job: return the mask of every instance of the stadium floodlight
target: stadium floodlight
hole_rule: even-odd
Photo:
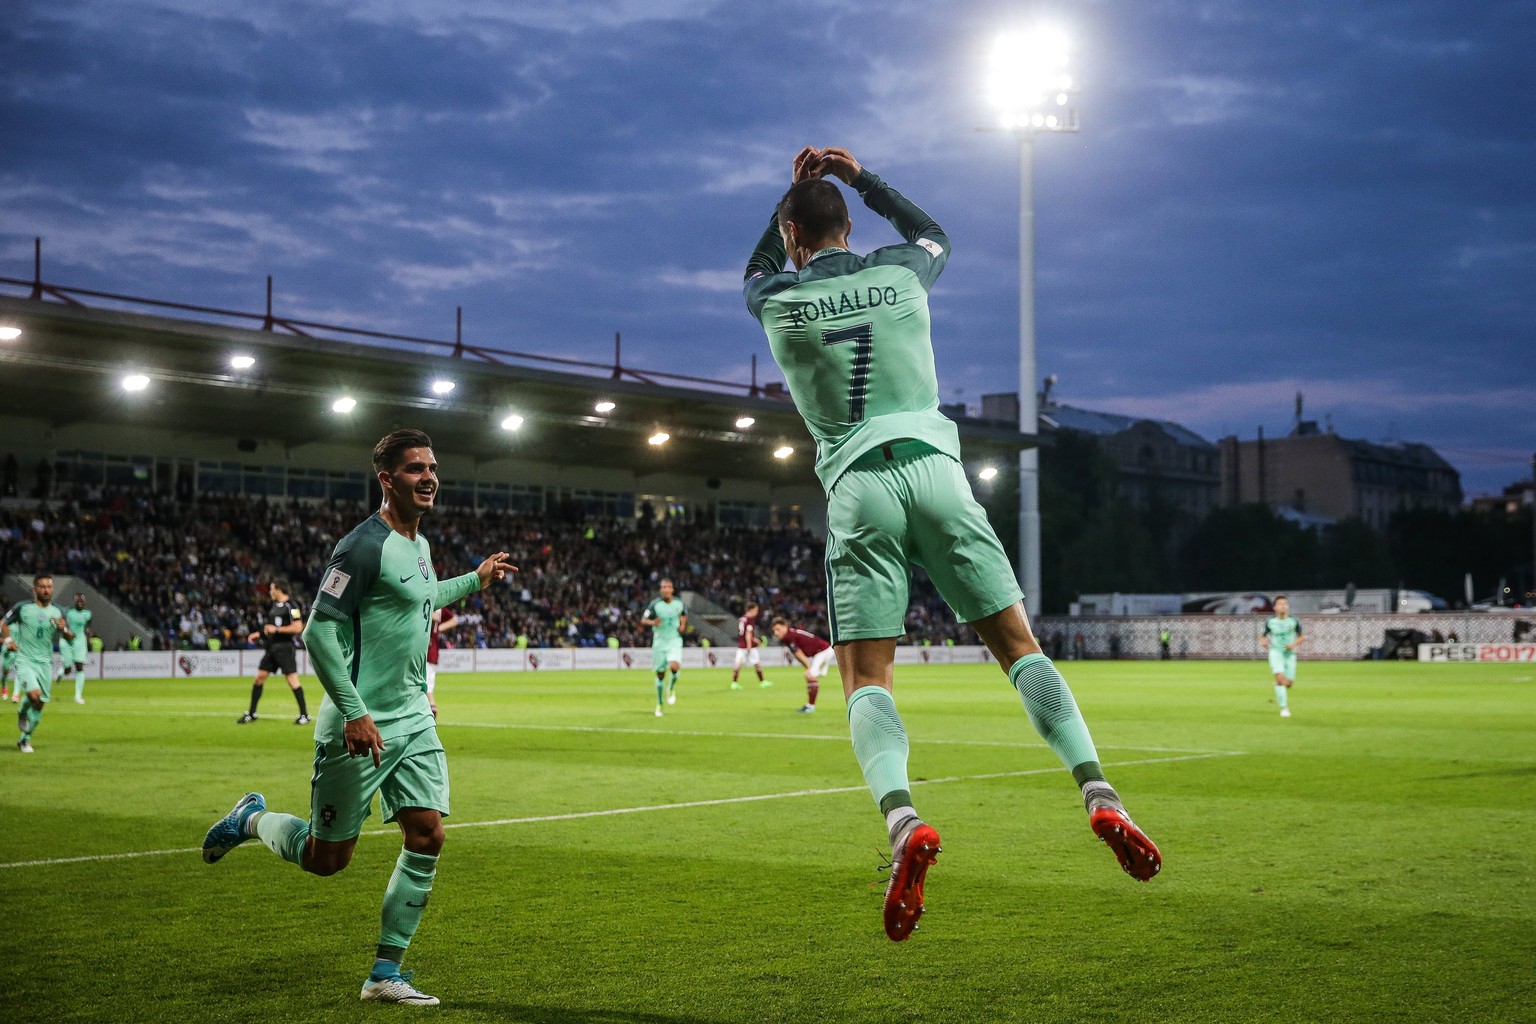
[[[251,356],[242,354],[231,357],[230,361],[230,365],[233,369],[240,370],[244,370],[253,367],[255,363],[255,359]]]
[[[754,417],[744,415],[736,419],[735,426],[738,430],[745,430],[751,428],[755,423]]]
[[[524,424],[524,417],[517,414],[510,414],[501,421],[500,425],[502,429],[509,431],[517,431]]]
[[[455,389],[456,385],[454,381],[446,379],[436,379],[431,385],[431,389],[433,393],[440,396],[444,396],[450,393]]]
[[[334,412],[342,414],[347,414],[354,410],[357,404],[356,400],[349,396],[344,396],[337,399],[333,402],[331,407]]]
[[[594,411],[600,414],[605,414],[616,410],[616,403],[608,400],[598,401],[594,406]]]
[[[151,380],[146,375],[140,374],[132,374],[124,377],[121,383],[122,388],[127,391],[133,392],[146,390]]]
[[[22,332],[20,328],[13,326],[8,325],[4,326],[0,326],[0,341],[9,341],[18,339]]]
[[[1020,149],[1019,290],[1019,432],[1031,435],[1038,434],[1036,371],[1033,176],[1035,134],[1078,131],[1078,113],[1069,103],[1078,86],[1068,68],[1071,61],[1071,42],[1065,33],[1056,27],[1039,26],[1029,31],[1001,36],[994,45],[988,88],[1003,130],[1015,134]],[[1019,529],[1018,574],[1029,614],[1041,613],[1040,534],[1038,451],[1032,447],[1019,451]]]
[[[786,445],[778,448],[773,452],[774,458],[781,460],[788,459],[794,452],[793,447]]]
[[[661,430],[659,430],[647,439],[649,444],[653,446],[660,446],[666,444],[670,439],[670,434]]]
[[[984,467],[979,471],[978,476],[979,480],[991,482],[998,474],[997,468],[989,465]]]

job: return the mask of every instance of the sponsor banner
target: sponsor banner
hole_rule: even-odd
[[[735,647],[728,648],[713,647],[703,650],[704,668],[712,668],[734,665]]]
[[[478,649],[474,651],[476,671],[523,671],[527,669],[526,656],[532,652],[527,649],[513,648],[511,649]]]
[[[575,650],[568,648],[538,648],[525,651],[528,671],[536,671],[568,670],[573,668]]]
[[[170,652],[175,668],[175,675],[179,678],[202,677],[232,677],[242,675],[241,664],[241,651],[222,651],[188,650]]]
[[[704,649],[695,647],[684,647],[680,656],[679,665],[685,669],[702,669],[707,665]]]
[[[947,648],[951,655],[951,662],[958,664],[994,663],[994,661],[989,650],[983,646],[956,646]]]
[[[1536,643],[1432,643],[1418,645],[1418,660],[1422,662],[1478,662],[1485,663],[1536,662]]]
[[[476,651],[470,647],[460,649],[439,649],[438,673],[467,673],[476,671]]]
[[[617,669],[620,665],[619,650],[606,648],[578,648],[573,651],[572,667],[576,669]]]
[[[103,652],[101,678],[168,678],[172,676],[172,652]]]
[[[617,666],[621,669],[641,669],[650,670],[652,665],[651,649],[631,647],[632,648],[619,648],[618,653]]]

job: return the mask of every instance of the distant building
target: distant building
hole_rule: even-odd
[[[1136,508],[1145,509],[1156,503],[1177,508],[1198,521],[1219,504],[1221,479],[1216,445],[1177,423],[1082,409],[1055,402],[1046,393],[1039,404],[1039,431],[1043,436],[1066,430],[1093,436],[1119,469],[1121,495]],[[982,418],[1016,422],[1019,413],[1016,394],[982,395]]]
[[[1475,511],[1486,512],[1497,512],[1507,515],[1515,515],[1524,507],[1536,505],[1536,480],[1522,480],[1505,487],[1499,496],[1480,496],[1472,499],[1470,504]]]
[[[1461,506],[1462,494],[1459,472],[1426,444],[1383,444],[1340,437],[1331,430],[1320,431],[1315,421],[1301,420],[1287,437],[1244,441],[1230,435],[1219,442],[1222,503],[1228,505],[1257,502],[1294,517],[1312,520],[1357,518],[1376,528],[1385,526],[1393,512],[1403,508],[1454,511]]]

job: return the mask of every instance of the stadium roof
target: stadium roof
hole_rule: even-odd
[[[813,482],[813,443],[788,398],[736,395],[691,387],[510,364],[484,348],[453,356],[451,343],[382,338],[364,343],[0,294],[0,323],[21,328],[20,338],[0,342],[0,378],[5,412],[54,424],[137,425],[197,434],[275,440],[294,449],[315,441],[351,440],[368,447],[387,431],[407,425],[427,430],[438,448],[482,462],[507,456],[548,463],[770,479],[780,484]],[[967,460],[1003,458],[1035,443],[1033,437],[991,423],[959,421]],[[121,381],[133,372],[150,378],[145,391],[125,393]],[[331,411],[332,402],[344,394],[356,400],[356,409],[345,415]],[[228,360],[237,353],[255,358],[253,367],[237,371]],[[434,379],[453,380],[454,390],[440,397],[430,389]],[[776,460],[771,453],[785,443],[796,448],[794,458]],[[516,432],[499,427],[513,413],[524,418]],[[646,443],[659,429],[671,435],[663,447]],[[613,411],[600,415],[593,406],[602,398],[616,403]],[[748,429],[734,426],[742,415],[756,420]]]
[[[1214,448],[1211,442],[1176,422],[1090,410],[1052,403],[1042,408],[1040,415],[1041,419],[1056,427],[1103,436],[1118,434],[1142,422],[1152,423],[1180,445],[1195,448]]]

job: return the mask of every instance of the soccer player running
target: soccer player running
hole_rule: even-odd
[[[904,631],[911,565],[922,565],[961,620],[971,624],[1006,671],[1034,726],[1075,778],[1094,832],[1110,846],[1126,873],[1146,882],[1161,869],[1160,852],[1130,818],[1105,777],[1089,732],[1067,685],[1031,632],[1011,565],[965,479],[956,426],[938,411],[938,389],[929,324],[928,293],[950,254],[950,241],[933,219],[865,168],[846,149],[806,147],[793,159],[792,180],[747,265],[744,290],[748,309],[761,322],[798,410],[818,444],[816,471],[828,495],[828,618],[843,682],[854,752],[888,828],[893,860],[883,908],[886,933],[894,942],[908,939],[923,911],[923,878],[940,851],[940,835],[914,809],[907,771],[909,742],[892,693],[895,644]],[[862,256],[848,250],[851,221],[840,189],[825,174],[849,184],[905,241]],[[796,269],[784,271],[786,252]]]
[[[1261,649],[1267,651],[1270,669],[1274,679],[1274,693],[1281,717],[1291,717],[1288,701],[1288,692],[1295,682],[1297,657],[1296,650],[1303,643],[1302,628],[1298,620],[1290,616],[1288,598],[1282,595],[1276,597],[1273,603],[1274,615],[1267,618],[1259,640]]]
[[[806,670],[804,676],[807,687],[807,703],[797,710],[801,713],[814,713],[819,692],[819,680],[824,674],[834,654],[832,646],[825,640],[806,630],[794,627],[784,617],[776,617],[771,624],[772,634],[790,650]]]
[[[445,756],[425,694],[423,672],[432,611],[504,578],[513,568],[505,551],[490,555],[472,572],[440,582],[434,573],[428,543],[419,531],[421,516],[432,508],[439,483],[431,439],[424,432],[409,429],[392,432],[377,443],[371,459],[384,497],[379,510],[340,541],[327,565],[304,639],[326,695],[317,714],[310,814],[307,818],[267,811],[261,793],[249,793],[207,831],[202,858],[212,864],[246,840],[256,837],[283,859],[315,875],[330,876],[348,866],[375,792],[385,821],[399,823],[404,845],[384,895],[381,931],[374,965],[361,990],[361,1000],[435,1006],[439,1000],[416,989],[400,965],[428,902],[444,837],[442,818],[449,814],[449,783]]]
[[[759,682],[759,687],[769,687],[773,683],[764,677],[758,644],[757,625],[761,607],[755,602],[749,602],[744,609],[744,614],[738,618],[738,636],[731,685],[731,689],[735,690],[743,688],[739,682],[739,673],[744,662],[749,663],[755,671]]]
[[[76,592],[72,607],[64,612],[65,623],[74,638],[60,643],[60,652],[66,676],[73,675],[75,687],[74,703],[85,704],[83,693],[86,680],[86,666],[89,655],[88,642],[89,625],[94,615],[86,606],[84,594]]]
[[[34,577],[32,602],[18,601],[0,621],[0,644],[16,651],[14,686],[23,699],[18,715],[19,738],[16,745],[21,753],[34,753],[31,741],[46,705],[51,699],[54,640],[73,641],[74,635],[67,626],[63,613],[52,604],[54,577],[44,572]]]
[[[656,677],[657,704],[654,712],[656,717],[663,717],[663,703],[675,706],[681,654],[683,643],[682,635],[687,623],[687,616],[681,600],[674,597],[674,583],[669,579],[662,579],[659,584],[659,597],[651,601],[642,614],[641,624],[652,628],[653,671]],[[670,682],[666,682],[665,675],[670,670]]]
[[[260,630],[247,634],[248,644],[263,639],[265,652],[253,681],[249,707],[236,724],[245,724],[258,720],[257,708],[263,693],[265,681],[272,672],[281,671],[296,700],[299,713],[294,724],[301,727],[311,722],[297,667],[295,640],[304,632],[305,624],[302,609],[290,599],[290,589],[286,580],[278,579],[270,583],[269,594],[274,602]]]

